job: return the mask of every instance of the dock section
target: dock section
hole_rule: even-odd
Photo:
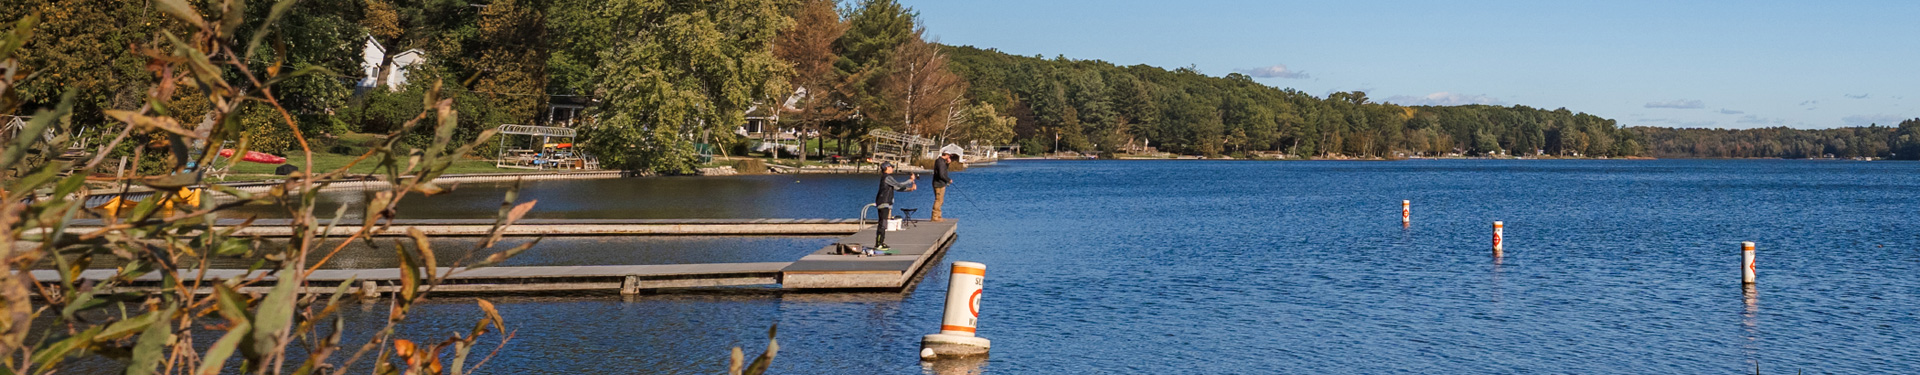
[[[505,229],[506,236],[593,236],[616,235],[829,235],[854,233],[862,227],[858,219],[522,219]],[[430,236],[485,236],[492,230],[494,219],[395,219],[383,230],[376,228],[375,236],[406,236],[408,228],[416,228]],[[257,219],[234,234],[240,236],[291,237],[290,219]],[[348,236],[359,230],[363,222],[357,219],[346,219],[327,234],[331,236]],[[96,230],[103,224],[98,220],[75,220],[68,233],[83,233]],[[220,219],[213,225],[217,230],[241,225],[246,221],[237,219]],[[331,220],[320,220],[318,226],[325,227]]]
[[[910,286],[928,263],[943,254],[956,238],[957,222],[949,220],[944,222],[919,222],[901,230],[888,233],[887,244],[898,254],[894,255],[866,257],[834,254],[835,248],[830,245],[800,259],[782,270],[783,278],[782,287],[790,289],[901,289]],[[869,227],[843,239],[839,243],[857,244],[863,247],[873,247],[875,238],[874,227]]]
[[[434,291],[457,293],[531,293],[619,291],[624,294],[636,294],[646,290],[777,285],[788,291],[899,291],[911,287],[956,239],[957,222],[921,222],[889,234],[888,242],[897,255],[867,256],[833,254],[834,246],[828,246],[793,262],[719,263],[698,264],[492,267],[473,269],[440,267],[434,275],[448,275]],[[341,282],[355,280],[349,291],[364,295],[396,292],[403,274],[399,268],[376,269],[325,269],[312,272],[301,293],[333,293]],[[273,280],[268,271],[205,269],[206,280],[240,279]],[[868,226],[837,242],[869,247],[873,244],[874,227]],[[160,274],[148,274],[121,284],[123,288],[138,289],[159,287]],[[83,270],[78,279],[104,280],[116,277],[117,269]],[[59,282],[59,273],[53,270],[33,270],[32,274],[38,282]],[[818,225],[844,225],[859,228],[857,221],[826,220]],[[268,282],[239,290],[243,292],[265,292],[272,284]],[[766,219],[771,226],[794,221],[810,223],[816,220]],[[201,270],[180,270],[183,277],[199,274]],[[682,223],[674,225],[749,225],[754,224],[698,224]],[[554,235],[581,235],[576,232],[550,233]]]
[[[657,265],[493,267],[473,269],[441,267],[434,275],[448,275],[434,291],[457,293],[518,293],[592,291],[619,291],[630,294],[649,289],[766,285],[779,284],[779,272],[790,262],[765,262],[761,263],[726,263]],[[301,293],[330,293],[337,290],[339,283],[354,279],[354,284],[349,290],[359,294],[398,292],[402,273],[398,268],[348,270],[315,270],[308,278],[309,285],[301,289]],[[223,270],[205,270],[208,280],[243,278],[273,280],[267,271]],[[160,274],[149,274],[132,280],[126,287],[135,289],[158,287]],[[115,277],[116,270],[95,269],[81,272],[80,279],[100,280]],[[33,275],[39,282],[58,282],[59,276],[55,270],[33,270]],[[273,283],[267,282],[254,287],[242,288],[240,292],[267,292]],[[199,270],[181,270],[182,275],[195,275]]]

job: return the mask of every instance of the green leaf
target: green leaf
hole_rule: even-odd
[[[145,331],[152,323],[169,318],[172,310],[164,310],[162,311],[152,311],[127,319],[110,324],[101,332],[94,337],[95,342],[109,342],[133,335],[136,331]]]
[[[420,278],[418,265],[418,261],[410,254],[406,251],[405,247],[395,240],[394,247],[401,264],[399,268],[402,274],[401,303],[403,304],[411,302],[414,298],[420,285]]]
[[[253,318],[254,328],[251,338],[251,352],[258,356],[278,352],[281,337],[291,325],[297,294],[295,288],[300,281],[298,275],[299,271],[293,262],[288,262],[286,268],[279,273],[276,284],[261,301]]]
[[[12,55],[14,51],[23,46],[31,37],[39,20],[40,15],[36,12],[20,19],[14,23],[14,27],[7,33],[4,40],[0,40],[0,58],[4,58]]]
[[[246,192],[230,186],[218,184],[210,184],[209,188],[214,190],[234,197],[239,200],[253,200],[254,198],[253,193]]]
[[[448,374],[463,375],[464,364],[467,359],[472,346],[470,342],[463,340],[456,340],[453,342],[455,355],[450,364]]]
[[[196,374],[201,375],[218,375],[242,340],[246,338],[248,333],[252,331],[252,324],[242,320],[234,323],[232,328],[209,348],[202,357],[201,366]]]
[[[63,180],[57,185],[52,196],[63,198],[72,193],[76,192],[79,188],[83,187],[87,176],[83,173],[76,173]]]
[[[251,247],[251,240],[240,238],[225,238],[214,251],[214,255],[230,257],[239,256],[245,254]]]
[[[62,316],[70,320],[75,319],[74,314],[108,306],[113,303],[132,301],[137,301],[145,297],[140,293],[133,293],[101,294],[94,292],[92,293],[77,293],[62,311]]]
[[[222,317],[232,322],[239,323],[248,322],[246,311],[247,303],[244,296],[240,295],[225,283],[219,283],[214,285],[215,291],[216,303],[218,310]]]
[[[22,194],[30,194],[48,181],[56,177],[60,171],[64,169],[65,163],[50,163],[41,167],[34,173],[19,179],[6,188],[18,196]]]
[[[71,352],[90,346],[94,336],[106,327],[97,325],[87,330],[36,350],[31,357],[34,364],[38,364],[41,372],[46,372],[65,360]]]
[[[429,281],[437,280],[438,271],[436,258],[434,254],[428,237],[422,232],[415,227],[408,227],[408,235],[415,240],[416,248],[420,254],[424,265],[426,277]]]
[[[130,217],[130,221],[138,221],[147,219],[151,215],[160,207],[159,202],[163,201],[163,196],[167,193],[160,193],[156,192],[139,201],[131,212]]]
[[[156,368],[166,356],[164,349],[171,345],[174,337],[170,319],[175,309],[170,307],[162,311],[158,316],[166,317],[149,324],[136,343],[126,373],[128,375],[149,375],[154,374]]]

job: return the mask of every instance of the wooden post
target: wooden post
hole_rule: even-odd
[[[640,290],[639,281],[639,276],[626,276],[622,284],[620,293],[623,295],[634,295],[639,294]]]
[[[1755,243],[1750,241],[1741,243],[1742,263],[1742,278],[1743,284],[1754,284],[1756,280],[1755,255]]]

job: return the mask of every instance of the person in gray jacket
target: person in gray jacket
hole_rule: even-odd
[[[891,208],[894,202],[894,192],[899,191],[903,192],[916,190],[917,175],[910,175],[906,181],[902,182],[895,179],[893,175],[896,169],[891,162],[883,162],[880,167],[882,177],[875,203],[878,207],[880,221],[876,231],[875,249],[886,250],[885,239],[891,212]]]

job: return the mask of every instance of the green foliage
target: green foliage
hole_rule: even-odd
[[[424,112],[428,104],[428,93],[433,91],[436,82],[413,80],[399,91],[369,89],[359,107],[348,109],[343,115],[358,118],[360,132],[385,134],[401,130],[406,122],[424,114],[425,121],[438,122],[438,114],[430,111]],[[446,99],[451,99],[456,113],[460,113],[453,136],[456,142],[469,142],[486,130],[492,130],[503,124],[511,123],[507,114],[483,94],[464,90],[457,85],[448,84],[441,89]],[[400,135],[408,146],[427,146],[432,140],[433,134],[426,128],[417,128]],[[489,144],[479,149],[481,154],[488,152],[493,145]],[[431,78],[431,72],[422,72],[418,77]]]
[[[853,72],[883,67],[891,62],[890,58],[896,48],[918,37],[915,32],[917,13],[893,0],[864,0],[846,16],[849,28],[838,41],[836,49],[845,59],[840,69],[844,71]]]
[[[293,131],[287,126],[276,126],[285,122],[271,106],[261,105],[247,105],[238,114],[244,130],[242,138],[248,149],[256,151],[278,154],[283,154],[291,150],[297,151],[298,147]]]
[[[1722,129],[1687,129],[1636,127],[1629,129],[1638,137],[1645,139],[1647,151],[1657,157],[1748,158],[1843,158],[1866,157],[1920,160],[1920,119],[1910,119],[1901,122],[1897,127],[1879,126],[1855,127],[1811,130],[1780,127],[1736,130]],[[1641,144],[1637,142],[1629,145],[1638,148]]]
[[[959,129],[954,135],[955,139],[976,140],[988,145],[1006,144],[1013,139],[1016,120],[1010,116],[1000,116],[992,103],[980,103],[967,108],[962,116]]]
[[[594,71],[599,64],[601,52],[612,48],[615,39],[606,30],[612,30],[611,17],[602,16],[603,0],[553,0],[546,12],[547,35],[550,45],[546,69],[548,76],[547,89],[550,93],[568,95],[584,95],[593,94],[596,80]]]
[[[518,124],[529,124],[542,110],[547,101],[546,91],[548,78],[546,72],[548,61],[544,14],[526,0],[502,0],[493,2],[480,12],[478,22],[478,40],[483,41],[477,48],[479,60],[475,68],[478,78],[473,88],[491,103],[503,120]]]
[[[155,80],[143,70],[145,60],[127,51],[129,45],[150,43],[169,27],[178,28],[179,24],[146,7],[146,3],[112,0],[48,0],[44,1],[0,1],[0,21],[12,23],[19,17],[37,13],[42,16],[28,43],[31,47],[19,50],[16,55],[25,71],[36,76],[22,83],[15,91],[27,108],[45,108],[53,106],[65,93],[76,95],[76,123],[95,124],[106,121],[100,111],[104,109],[130,109],[139,105],[146,86]]]
[[[1640,152],[1635,135],[1618,127],[1614,121],[1586,114],[1517,106],[1402,106],[1371,101],[1364,92],[1336,92],[1321,98],[1295,90],[1264,86],[1239,73],[1213,78],[1189,68],[1169,70],[1143,65],[1119,66],[1096,60],[1049,59],[1005,54],[994,50],[962,46],[949,48],[954,70],[972,84],[968,94],[974,101],[991,103],[1006,116],[1017,118],[1014,141],[1030,147],[1036,143],[1047,147],[1026,152],[1051,151],[1057,139],[1060,150],[1112,152],[1125,143],[1144,142],[1162,151],[1186,154],[1217,155],[1261,151],[1275,151],[1298,156],[1339,157],[1392,157],[1398,154],[1439,156],[1452,153],[1477,154],[1506,150],[1513,155],[1628,156]]]
[[[613,17],[609,33],[618,43],[601,53],[596,75],[606,93],[598,121],[585,127],[583,136],[587,151],[599,157],[603,166],[684,175],[695,171],[695,143],[716,143],[732,137],[732,128],[744,122],[744,112],[753,102],[785,91],[786,65],[770,53],[775,33],[790,21],[780,12],[782,1],[763,0],[723,3],[622,0],[606,3],[604,16]]]

